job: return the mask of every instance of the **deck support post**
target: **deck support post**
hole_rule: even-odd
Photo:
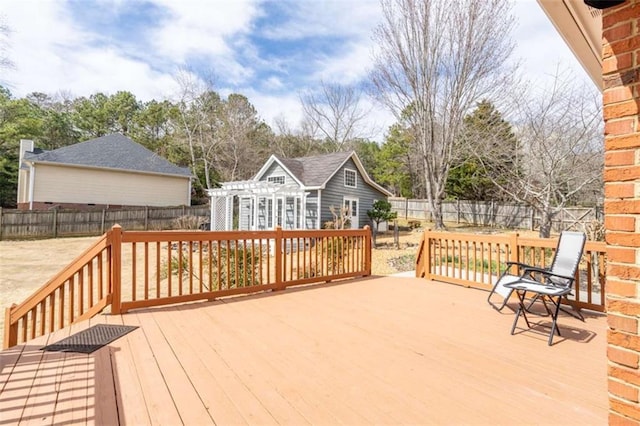
[[[122,234],[122,229],[120,225],[116,224],[111,228],[111,277],[111,290],[112,294],[111,305],[112,305],[111,312],[113,314],[121,314],[121,262],[122,258],[121,254]]]

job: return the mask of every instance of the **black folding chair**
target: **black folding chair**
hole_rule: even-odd
[[[524,317],[527,327],[532,328],[527,315],[535,301],[539,300],[543,303],[546,313],[553,318],[548,342],[551,346],[555,332],[560,336],[560,331],[557,326],[558,311],[563,310],[560,305],[564,297],[570,305],[567,295],[571,294],[576,272],[583,253],[586,237],[584,233],[578,232],[563,231],[560,236],[553,261],[551,267],[547,269],[532,267],[523,267],[522,272],[519,279],[504,284],[504,288],[515,291],[518,299],[518,307],[511,331],[512,336],[514,334],[520,314]],[[533,294],[533,301],[525,307],[525,296],[528,292]],[[550,309],[546,302],[551,302],[552,308]],[[581,314],[577,311],[580,319],[584,320]]]

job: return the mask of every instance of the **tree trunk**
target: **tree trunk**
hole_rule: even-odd
[[[549,238],[551,234],[552,224],[552,220],[555,214],[556,213],[546,210],[541,211],[541,221],[539,233],[539,238]]]

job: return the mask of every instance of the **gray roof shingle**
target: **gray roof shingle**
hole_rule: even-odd
[[[353,155],[353,151],[349,152],[341,152],[291,159],[277,158],[304,186],[311,187],[315,187],[323,185],[338,169],[345,161]]]
[[[104,168],[160,174],[176,175],[188,177],[191,173],[188,168],[183,168],[173,164],[127,137],[120,134],[110,134],[101,137],[50,151],[39,153],[25,153],[25,161],[55,163],[100,168]]]

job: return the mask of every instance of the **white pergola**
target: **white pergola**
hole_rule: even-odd
[[[240,217],[238,221],[238,229],[245,230],[253,230],[274,229],[278,224],[286,229],[305,228],[306,200],[308,193],[296,185],[277,184],[272,182],[248,180],[248,181],[223,182],[220,188],[208,189],[207,192],[211,200],[210,230],[233,230],[234,201],[237,197],[240,213]],[[285,216],[285,212],[291,210],[293,214],[292,220]]]

